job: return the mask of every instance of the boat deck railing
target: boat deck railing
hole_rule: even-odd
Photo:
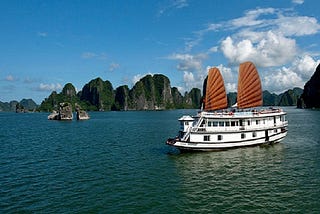
[[[236,110],[234,109],[230,111],[226,110],[227,111],[221,111],[209,112],[203,111],[199,113],[199,116],[210,117],[235,117],[233,116],[240,117],[250,117],[254,116],[259,117],[264,116],[268,114],[279,113],[283,112],[283,110],[279,108],[268,108],[270,109],[265,109],[255,110],[257,109],[249,110]]]

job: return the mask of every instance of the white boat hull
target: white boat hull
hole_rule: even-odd
[[[167,140],[167,144],[175,147],[179,149],[179,150],[192,151],[206,151],[223,150],[242,147],[259,146],[257,145],[272,144],[279,143],[285,137],[287,133],[286,132],[284,133],[280,133],[275,136],[270,136],[269,142],[264,139],[266,138],[254,139],[255,140],[240,141],[221,143],[205,143],[189,142],[181,141],[177,139]]]
[[[190,142],[182,141],[178,139],[168,139],[167,144],[175,147],[179,149],[179,150],[188,151],[206,151],[223,150],[242,147],[259,146],[257,145],[273,144],[277,143],[284,139],[288,131],[284,131],[286,132],[279,133],[273,136],[270,136],[268,141],[267,142],[264,136],[264,138],[260,138],[242,141],[227,142],[219,143],[212,143],[194,142]]]

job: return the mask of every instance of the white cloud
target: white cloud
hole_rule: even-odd
[[[111,63],[109,66],[109,71],[111,71],[111,72],[119,68],[121,66],[119,64],[115,63]]]
[[[258,66],[264,67],[275,66],[280,66],[289,62],[296,56],[297,50],[296,44],[294,39],[287,38],[280,34],[276,34],[271,31],[265,32],[265,38],[260,40],[258,43],[254,43],[249,39],[245,39],[235,42],[231,37],[227,37],[221,44],[221,49],[224,55],[231,63],[235,64],[239,64],[245,61],[252,61]]]
[[[89,59],[93,58],[97,56],[97,54],[92,52],[85,52],[83,53],[82,53],[81,57],[84,59]]]
[[[256,62],[261,66],[282,66],[287,63],[299,54],[298,48],[296,42],[296,37],[299,37],[309,35],[314,35],[320,32],[320,25],[315,17],[307,16],[299,16],[293,13],[292,10],[271,8],[260,8],[246,11],[243,16],[223,22],[209,24],[206,28],[196,32],[194,40],[186,43],[186,50],[190,50],[201,41],[202,41],[205,35],[210,32],[222,31],[227,32],[229,31],[233,33],[221,40],[219,48],[209,49],[208,53],[210,53],[221,50],[223,53],[231,63],[238,63],[244,60],[258,61]],[[303,3],[303,1],[296,1],[296,3]]]
[[[292,0],[292,3],[297,4],[303,4],[304,2],[304,0]]]
[[[305,55],[301,57],[294,60],[290,69],[299,75],[305,81],[309,80],[314,72],[315,72],[316,68],[320,63],[320,60],[315,60],[309,55]]]
[[[230,83],[229,82],[225,83],[226,94],[227,93],[232,92],[236,92],[237,90],[237,84],[235,83]]]
[[[264,24],[268,21],[264,19],[259,19],[257,18],[261,15],[272,14],[276,13],[274,8],[259,8],[261,9],[250,10],[245,13],[245,16],[231,20],[230,20],[228,24],[235,28],[246,27],[248,27],[260,25],[266,25]]]
[[[229,31],[230,29],[234,30],[245,31],[258,33],[259,32],[265,32],[271,30],[276,33],[279,33],[285,36],[297,36],[310,35],[318,33],[320,29],[320,26],[316,18],[307,16],[299,16],[288,13],[286,9],[264,8],[256,9],[247,11],[244,16],[234,19],[228,21],[222,26]]]
[[[84,52],[81,54],[81,58],[86,59],[93,59],[106,60],[107,58],[107,57],[106,53],[100,53],[88,52]]]
[[[174,0],[173,3],[173,7],[177,8],[180,9],[178,8],[183,8],[188,6],[188,4],[187,0]]]
[[[186,86],[186,88],[190,89],[194,87],[195,87],[196,83],[194,76],[192,72],[184,71],[183,79],[184,83]]]
[[[210,48],[209,48],[208,52],[211,53],[213,53],[218,52],[219,48],[218,46],[214,46]]]
[[[294,61],[291,66],[287,67],[283,67],[272,71],[267,71],[262,78],[262,82],[265,88],[265,89],[279,93],[292,88],[297,87],[303,88],[305,83],[310,79],[312,75],[315,71],[317,66],[320,64],[320,60],[314,60],[310,55],[304,55],[303,57],[297,58]]]
[[[207,71],[203,68],[203,60],[207,59],[207,54],[199,54],[195,55],[187,54],[173,54],[167,58],[169,59],[178,61],[177,67],[176,67],[178,71],[182,71],[183,73],[183,86],[179,86],[181,87],[185,90],[189,90],[195,87],[198,88],[202,88],[203,81],[206,75],[207,75]]]
[[[281,92],[290,88],[296,87],[303,87],[304,83],[310,78],[319,62],[319,60],[313,59],[310,53],[306,52],[306,47],[312,47],[306,43],[305,36],[312,37],[320,33],[320,25],[315,17],[297,15],[293,8],[257,8],[245,12],[244,15],[237,18],[217,23],[209,23],[206,28],[193,33],[194,39],[188,39],[185,43],[185,53],[181,54],[173,54],[167,58],[177,61],[177,70],[183,72],[184,89],[189,90],[191,86],[197,86],[202,89],[203,80],[207,73],[205,69],[203,69],[205,60],[213,55],[219,57],[220,52],[228,60],[228,64],[233,68],[228,68],[221,64],[218,67],[223,75],[227,91],[235,91],[237,86],[237,71],[239,64],[245,61],[252,61],[258,69],[262,80],[264,89],[268,89],[272,92]],[[192,54],[191,52],[194,47],[205,42],[207,38],[212,38],[212,34],[220,35],[221,33],[225,34],[224,38],[219,38],[216,44],[212,43],[207,46],[209,48],[198,54]],[[305,2],[301,0],[296,0],[292,2],[299,5]],[[299,42],[303,40],[304,44],[304,48],[299,48]],[[314,52],[313,57],[320,56]]]
[[[232,84],[235,83],[236,83],[237,79],[237,71],[233,72],[232,73],[232,69],[228,67],[223,66],[225,65],[219,64],[221,65],[216,66],[220,71],[225,83],[227,82]]]
[[[5,80],[11,82],[18,80],[14,77],[15,76],[9,75],[7,76],[6,76]]]
[[[285,67],[280,68],[282,69],[278,69],[275,71],[271,72],[264,76],[262,80],[263,88],[264,90],[268,90],[273,91],[277,93],[280,93],[288,89],[295,87],[303,87],[304,83],[301,77],[296,73],[290,69]]]
[[[48,33],[46,32],[38,32],[38,36],[41,37],[47,37],[48,35]]]
[[[178,86],[177,87],[178,90],[183,96],[186,91],[184,87]]]
[[[198,71],[202,69],[202,62],[207,56],[204,54],[195,55],[187,54],[174,54],[170,56],[167,58],[174,60],[178,60],[178,62],[177,69],[180,71],[190,71],[188,72]]]
[[[207,72],[211,67],[215,67],[218,68],[223,78],[224,83],[227,93],[229,92],[233,92],[237,90],[237,89],[238,71],[236,70],[231,69],[230,67],[226,67],[222,64],[221,64],[217,66],[208,66],[207,68]],[[207,75],[206,73],[205,77]]]
[[[23,83],[27,84],[31,84],[36,82],[36,80],[34,79],[29,78],[31,77],[26,77],[25,79],[24,77]]]
[[[238,64],[244,61],[254,61],[257,66],[265,67],[276,66],[282,66],[290,62],[300,54],[299,49],[297,46],[295,37],[299,37],[309,35],[313,35],[319,33],[320,29],[320,25],[314,17],[291,15],[293,14],[287,14],[285,9],[281,10],[272,8],[260,8],[262,9],[248,10],[243,17],[227,21],[225,25],[227,29],[236,30],[236,33],[222,40],[220,49],[226,58],[233,64]]]
[[[55,83],[48,84],[40,83],[38,90],[41,91],[58,91],[62,89],[62,85],[59,83],[53,84]]]
[[[275,20],[276,30],[286,36],[297,36],[312,35],[318,33],[320,29],[320,25],[314,17],[300,16],[295,17],[289,16],[279,16],[277,20]]]
[[[161,8],[158,12],[158,16],[161,16],[165,14],[174,10],[184,8],[189,6],[188,2],[186,1],[188,0],[170,0],[170,2],[163,6]]]
[[[279,93],[290,88],[297,87],[303,87],[315,70],[317,65],[319,64],[319,60],[315,60],[309,55],[303,52],[298,46],[296,40],[297,37],[307,36],[318,34],[320,30],[320,26],[318,22],[314,17],[304,16],[298,16],[289,12],[285,9],[264,8],[247,11],[243,17],[227,21],[225,25],[227,29],[236,32],[222,40],[219,48],[231,64],[237,65],[245,61],[253,61],[262,71],[260,73],[264,89]],[[233,80],[227,81],[226,86],[230,83],[229,90],[235,85]],[[296,1],[296,3],[303,3],[303,1]]]

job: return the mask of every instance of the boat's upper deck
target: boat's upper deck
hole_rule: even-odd
[[[204,111],[197,113],[199,114],[195,117],[213,118],[211,119],[218,118],[220,119],[223,118],[227,119],[232,118],[260,118],[274,116],[282,115],[286,115],[286,111],[285,113],[282,109],[268,108],[270,109],[250,110],[233,110],[229,111],[213,112],[208,112]]]

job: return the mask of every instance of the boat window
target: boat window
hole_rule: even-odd
[[[241,139],[247,138],[246,137],[245,133],[241,133]]]
[[[222,127],[224,126],[224,121],[219,121],[219,126]]]
[[[280,116],[280,120],[283,122],[286,121],[286,116],[284,115],[282,116]]]
[[[225,124],[225,126],[230,126],[230,122],[228,121],[226,121]]]
[[[208,127],[211,127],[211,121],[208,121]]]
[[[204,137],[204,141],[210,141],[210,135],[205,135]]]
[[[256,137],[257,135],[256,131],[255,133],[254,131],[252,134],[252,137]]]
[[[188,126],[189,124],[189,122],[185,122],[185,125]]]
[[[274,129],[274,133],[277,133],[277,129]]]
[[[256,125],[259,125],[260,121],[258,120],[256,120]]]
[[[217,121],[213,121],[213,126],[218,126],[218,122]]]
[[[222,135],[218,135],[217,137],[218,141],[221,141],[223,139]]]
[[[250,126],[250,120],[247,121],[248,126]]]
[[[231,121],[231,126],[235,126],[235,121]]]

